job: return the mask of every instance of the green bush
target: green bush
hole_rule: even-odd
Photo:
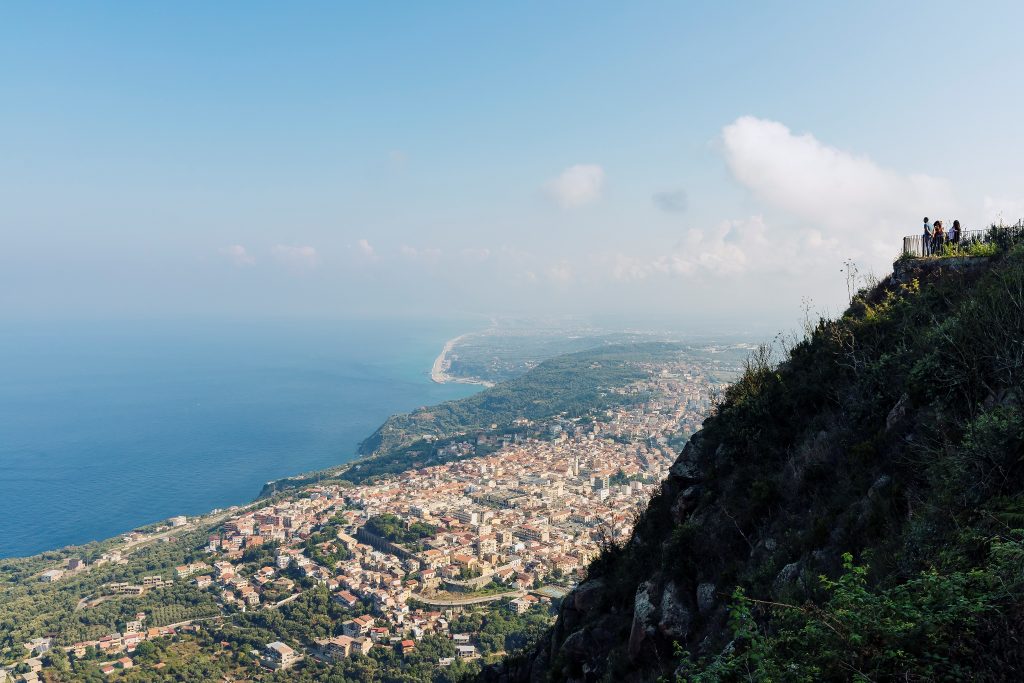
[[[868,579],[868,566],[854,564],[852,555],[844,555],[844,572],[836,581],[821,576],[821,583],[829,598],[822,604],[792,605],[749,598],[743,588],[735,591],[730,612],[731,648],[717,657],[698,661],[684,651],[678,651],[677,681],[769,680],[773,681],[872,680],[967,680],[976,677],[984,663],[977,658],[985,643],[979,641],[1007,607],[1021,598],[1021,566],[1024,561],[1024,545],[1019,534],[1012,539],[991,542],[988,568],[943,574],[933,570],[887,588],[871,588]],[[764,629],[759,615],[772,615],[772,628]]]

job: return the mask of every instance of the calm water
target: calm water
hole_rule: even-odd
[[[472,323],[405,323],[359,322],[320,324],[291,322],[240,324],[32,324],[0,327],[0,557],[30,554],[60,546],[103,538],[176,514],[195,514],[253,499],[267,480],[344,462],[354,457],[356,445],[392,413],[471,394],[476,389],[465,385],[436,385],[429,380],[429,366],[447,338],[474,328]]]

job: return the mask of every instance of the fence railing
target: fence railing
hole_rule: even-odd
[[[921,257],[937,255],[943,251],[945,246],[949,245],[954,251],[967,251],[973,244],[988,243],[1008,243],[1018,241],[1024,234],[1024,219],[1013,225],[1005,226],[995,226],[982,230],[962,230],[958,240],[953,240],[948,232],[941,241],[933,237],[927,244],[923,234],[919,235],[907,236],[903,238],[903,256]]]

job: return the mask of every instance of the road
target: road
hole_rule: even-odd
[[[124,555],[141,546],[197,529],[201,526],[211,526],[219,523],[230,517],[256,505],[260,501],[253,502],[240,506],[233,510],[225,510],[214,515],[208,515],[198,518],[194,521],[178,527],[174,527],[160,533],[149,535],[143,535],[116,547],[110,549],[113,551],[119,551]],[[57,581],[73,576],[78,576],[91,571],[101,566],[110,566],[93,563],[88,565],[81,569],[67,574]],[[49,569],[62,569],[61,564]],[[81,600],[75,611],[82,607]]]
[[[134,540],[125,543],[121,550],[126,551],[138,546],[175,536],[198,528],[197,524],[203,526],[209,526],[214,525],[255,505],[256,501],[231,510],[225,510],[215,515],[208,515],[178,527],[174,527],[158,534],[146,535]]]
[[[86,596],[79,600],[74,609],[76,612],[87,607],[94,607],[117,596],[112,594],[110,595],[103,595],[94,599],[90,596]]]
[[[522,590],[517,590],[508,592],[491,595],[470,597],[458,599],[441,599],[428,597],[414,593],[412,599],[431,606],[444,607],[463,606],[497,601],[504,598],[518,598],[526,595],[528,591]]]
[[[303,591],[299,591],[277,602],[272,604],[265,607],[267,609],[276,609],[283,605],[287,604],[295,600],[302,595]]]

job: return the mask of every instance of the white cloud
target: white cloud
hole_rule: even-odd
[[[547,182],[545,186],[546,193],[555,201],[564,208],[581,206],[594,201],[600,197],[604,182],[605,175],[602,166],[594,164],[577,164],[567,168],[558,176]]]
[[[309,246],[275,245],[271,251],[277,261],[291,268],[299,270],[313,269],[317,267],[320,261],[319,255],[314,247]]]
[[[573,279],[573,270],[567,261],[563,260],[547,268],[546,273],[549,280],[560,283],[566,283]]]
[[[980,229],[992,224],[1014,224],[1024,218],[1024,200],[1015,200],[985,196],[983,202],[984,225],[975,226]]]
[[[612,275],[616,280],[625,281],[643,280],[652,275],[653,271],[652,262],[636,256],[628,255],[619,253],[612,256]]]
[[[798,231],[771,229],[760,215],[755,215],[743,220],[723,221],[713,228],[705,230],[691,229],[677,245],[667,253],[647,258],[628,254],[614,254],[610,259],[612,277],[621,281],[635,281],[657,276],[690,276],[702,279],[751,273],[756,275],[771,274],[799,275],[807,268],[828,259],[840,259],[843,255],[835,239],[825,239],[818,230],[808,229]]]
[[[903,174],[880,166],[865,156],[858,156],[823,143],[809,133],[796,135],[782,123],[745,116],[726,126],[722,131],[725,159],[735,178],[760,199],[787,212],[802,223],[799,227],[819,229],[826,239],[834,239],[847,248],[849,257],[865,254],[868,259],[891,258],[902,236],[916,233],[922,216],[948,216],[955,205],[951,185],[947,180],[922,174]]]
[[[239,267],[255,265],[256,260],[247,250],[243,245],[231,245],[221,249],[220,252],[228,258],[234,265]]]
[[[369,243],[367,239],[363,238],[358,240],[357,245],[358,248],[363,255],[371,259],[376,259],[376,253],[374,247]]]
[[[403,244],[399,249],[401,255],[408,259],[413,260],[421,261],[432,264],[438,262],[441,258],[443,253],[440,248],[432,247],[418,248]]]
[[[460,251],[460,253],[464,260],[477,262],[486,260],[490,257],[491,253],[490,249],[486,248],[465,248]]]

